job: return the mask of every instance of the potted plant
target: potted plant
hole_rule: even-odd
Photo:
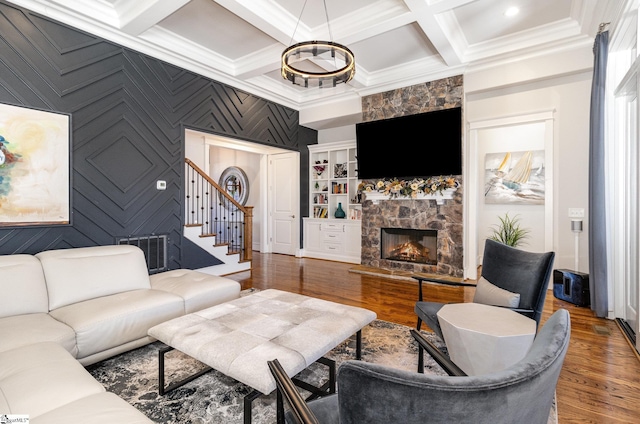
[[[489,239],[514,247],[516,247],[522,243],[529,235],[529,229],[521,228],[518,216],[510,217],[507,212],[504,217],[499,217],[500,223],[492,229],[493,232]]]

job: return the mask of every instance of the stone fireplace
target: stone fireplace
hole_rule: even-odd
[[[461,186],[451,200],[445,200],[441,206],[432,200],[394,199],[375,201],[367,200],[363,201],[361,266],[413,273],[429,273],[461,278],[463,276],[462,197]],[[405,232],[397,230],[421,230],[420,246],[429,249],[428,261],[399,260],[383,252],[389,249],[387,240],[383,243],[383,229],[393,229],[393,236]],[[411,256],[419,246],[409,246],[405,254],[397,246],[416,240],[417,236],[410,240],[399,241],[393,249],[402,256]],[[431,241],[425,241],[424,234],[435,235]]]
[[[379,200],[374,202],[366,199],[362,205],[362,235],[361,266],[413,273],[418,272],[450,276],[459,278],[463,277],[463,217],[462,198],[464,185],[461,176],[457,176],[461,183],[451,199],[444,200],[440,205],[435,200],[403,198]],[[363,97],[362,101],[363,121],[367,122],[455,107],[462,107],[463,91],[463,76],[459,75],[451,77]],[[409,244],[399,255],[410,257],[423,248],[429,249],[429,262],[399,260],[395,258],[383,257],[381,230],[385,228],[436,231],[435,238],[430,246],[424,246],[425,240],[421,241],[418,246]],[[420,142],[418,137],[414,140],[396,140],[411,154],[411,144]],[[388,148],[396,148],[390,144]]]

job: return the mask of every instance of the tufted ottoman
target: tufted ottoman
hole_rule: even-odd
[[[334,384],[335,364],[321,357],[355,333],[357,337],[359,357],[361,329],[377,317],[372,311],[273,289],[269,289],[165,322],[149,329],[148,334],[170,347],[160,351],[160,394],[164,393],[163,353],[174,348],[235,379],[255,389],[244,400],[244,420],[247,424],[251,419],[251,402],[262,394],[268,394],[277,388],[266,362],[277,358],[289,376],[294,376],[318,360],[330,366],[330,383]],[[193,379],[197,375],[170,386],[167,391]],[[328,389],[334,392],[335,386]]]

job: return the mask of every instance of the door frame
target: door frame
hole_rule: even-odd
[[[220,147],[252,153],[260,155],[259,185],[260,189],[260,222],[265,223],[260,228],[260,241],[258,245],[254,244],[253,248],[257,248],[260,253],[268,253],[272,252],[272,243],[270,239],[270,230],[273,226],[271,219],[271,211],[273,202],[268,189],[270,169],[268,161],[270,155],[286,153],[294,153],[298,155],[298,162],[300,153],[296,151],[263,145],[249,141],[241,140],[203,132],[204,142],[204,157],[206,158],[203,169],[208,174],[210,173],[208,156],[212,147]],[[297,187],[298,191],[295,195],[299,197],[299,168],[291,174],[298,182],[292,186]],[[299,220],[294,220],[294,228],[292,229],[295,233],[300,234],[300,225]]]

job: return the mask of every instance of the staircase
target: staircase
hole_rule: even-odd
[[[183,236],[221,262],[220,264],[199,268],[198,271],[214,275],[224,275],[251,269],[252,247],[252,217],[253,207],[241,205],[189,159],[185,159],[186,193],[185,201],[186,211]]]

